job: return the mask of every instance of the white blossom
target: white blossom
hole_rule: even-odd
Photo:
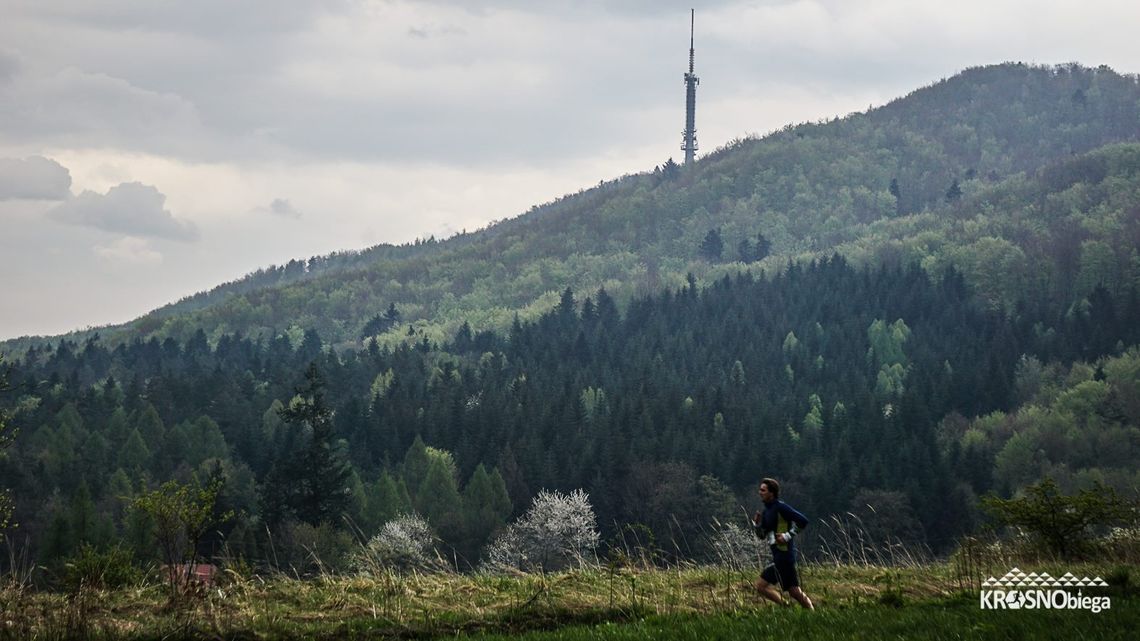
[[[741,570],[759,567],[766,551],[753,531],[745,529],[733,523],[716,523],[706,536],[706,542],[710,548],[715,561],[720,565],[729,567],[735,570]]]
[[[528,571],[538,570],[547,571],[562,569],[575,564],[580,565],[591,561],[599,540],[595,515],[586,492],[580,489],[567,494],[543,490],[534,498],[528,511],[498,535],[486,551],[484,568],[490,570],[514,569]]]
[[[425,570],[439,570],[445,566],[436,551],[435,546],[439,539],[425,520],[417,514],[403,514],[385,523],[380,530],[366,545],[357,561],[358,570],[367,571],[375,571],[381,569],[390,569],[398,571]]]

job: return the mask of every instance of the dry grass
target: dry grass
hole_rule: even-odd
[[[0,638],[243,638],[355,635],[365,630],[371,635],[418,637],[466,631],[534,629],[565,623],[624,619],[653,614],[700,614],[745,611],[768,606],[751,589],[757,573],[704,567],[674,569],[596,568],[544,575],[381,574],[377,576],[327,576],[303,581],[285,576],[244,578],[230,573],[223,583],[173,604],[165,587],[160,581],[125,590],[105,591],[83,588],[71,594],[41,592],[14,586],[0,590]],[[814,565],[802,568],[805,587],[822,607],[875,596],[895,586],[914,599],[947,595],[950,575],[947,565],[894,571],[871,567],[838,567]]]
[[[230,572],[223,583],[172,604],[165,585],[157,581],[129,589],[106,591],[83,588],[71,594],[40,592],[12,585],[0,591],[0,639],[355,638],[397,637],[416,638],[480,631],[515,632],[573,624],[638,619],[647,615],[696,615],[752,612],[771,607],[751,589],[758,572],[709,567],[685,567],[666,570],[598,567],[544,575],[380,574],[376,576],[324,576],[303,581],[283,575],[268,577],[243,577]],[[821,609],[871,603],[935,601],[961,592],[954,563],[893,567],[823,563],[801,566],[803,585]],[[1108,575],[1109,567],[1089,568],[1090,572]]]

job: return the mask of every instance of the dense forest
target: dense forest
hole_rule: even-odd
[[[1111,70],[1006,64],[967,71],[872,111],[738,141],[685,169],[671,162],[535,208],[523,216],[455,237],[291,262],[166,307],[123,327],[57,338],[12,340],[2,346],[0,488],[10,489],[15,511],[5,541],[56,571],[88,545],[103,549],[121,542],[138,560],[153,560],[152,524],[131,502],[169,479],[222,484],[217,514],[234,513],[201,542],[202,551],[287,568],[338,558],[400,513],[417,512],[438,532],[459,568],[476,565],[490,536],[543,490],[587,490],[605,538],[635,530],[668,558],[701,558],[709,524],[742,522],[760,475],[776,475],[801,509],[816,517],[848,513],[910,545],[943,553],[980,524],[979,496],[1007,495],[1048,476],[1067,491],[1103,483],[1135,498],[1140,476],[1140,84]]]
[[[726,277],[703,290],[693,284],[633,301],[624,315],[604,289],[580,300],[567,288],[556,308],[533,322],[516,322],[507,333],[473,332],[465,324],[450,341],[336,353],[311,329],[297,346],[284,335],[268,341],[226,335],[212,348],[202,331],[185,343],[155,338],[109,347],[97,339],[32,351],[10,364],[8,396],[20,434],[0,469],[0,481],[14,490],[17,520],[45,563],[64,559],[84,541],[103,546],[121,538],[148,555],[147,525],[126,507],[130,497],[165,478],[225,478],[222,506],[239,514],[218,533],[236,554],[265,561],[268,532],[278,532],[277,553],[345,531],[368,536],[395,514],[416,509],[472,564],[488,536],[540,489],[587,489],[607,532],[629,522],[645,526],[658,541],[697,539],[713,519],[738,520],[759,474],[777,474],[804,509],[817,514],[840,513],[871,501],[890,508],[893,532],[943,551],[977,524],[977,495],[993,491],[1005,494],[1048,473],[1070,489],[1097,479],[1129,492],[1137,486],[1140,408],[1140,352],[1122,350],[1140,339],[1140,301],[1134,288],[1119,296],[1099,286],[1075,308],[1057,308],[1045,298],[1018,301],[1014,315],[988,308],[953,268],[934,279],[917,266],[856,269],[837,256],[767,278]]]

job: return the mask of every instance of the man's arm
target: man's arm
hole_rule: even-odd
[[[786,543],[792,539],[798,532],[807,526],[809,522],[807,517],[786,503],[781,502],[777,506],[785,520],[789,522],[790,526],[789,531],[779,535],[779,542]]]

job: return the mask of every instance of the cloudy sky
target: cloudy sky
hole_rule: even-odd
[[[403,0],[1,0],[0,9],[0,339],[128,321],[157,306],[288,259],[473,229],[602,180],[649,169],[669,157],[679,158],[691,0],[555,1]],[[1012,60],[1045,64],[1074,62],[1130,73],[1140,72],[1140,2],[1104,0],[958,0],[763,0],[696,3],[699,143],[707,151],[741,136],[866,109],[972,66]]]

